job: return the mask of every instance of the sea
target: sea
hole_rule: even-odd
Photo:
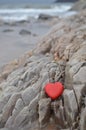
[[[38,19],[39,15],[43,14],[53,16],[58,16],[63,17],[72,15],[76,13],[77,12],[71,11],[69,11],[73,5],[75,3],[71,2],[64,2],[65,1],[63,0],[63,2],[56,2],[55,0],[0,0],[0,20],[4,21],[5,22],[10,22],[23,21],[21,20],[27,21],[32,18],[34,19]]]

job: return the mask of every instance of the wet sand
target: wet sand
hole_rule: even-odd
[[[12,25],[8,24],[4,24],[0,26],[0,67],[17,58],[18,58],[28,51],[32,50],[37,44],[41,37],[46,34],[51,27],[50,25],[46,24],[46,22],[38,21],[34,21],[36,22],[24,23],[19,23]]]

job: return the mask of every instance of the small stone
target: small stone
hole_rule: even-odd
[[[21,35],[31,35],[31,32],[27,30],[23,29],[18,33]]]
[[[39,19],[44,20],[48,20],[52,18],[52,16],[45,14],[40,14],[38,18]]]

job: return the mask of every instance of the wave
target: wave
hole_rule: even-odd
[[[39,8],[38,9],[36,8],[21,8],[15,9],[17,8],[13,9],[7,9],[9,8],[5,9],[0,9],[0,19],[1,19],[7,22],[11,21],[15,21],[28,20],[29,18],[33,18],[37,19],[38,18],[40,14],[45,14],[53,16],[58,16],[59,13],[63,13],[69,10],[71,7],[70,5],[61,5],[57,6],[53,6],[50,8],[45,9],[47,8],[41,8],[43,9]]]

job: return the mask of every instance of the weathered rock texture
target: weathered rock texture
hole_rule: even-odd
[[[86,9],[86,0],[80,0],[74,4],[71,10],[80,11]]]
[[[0,126],[1,130],[17,130],[34,130],[32,129],[39,130],[41,126],[43,130],[57,130],[55,129],[62,130],[70,130],[68,129],[75,130],[86,130],[86,14],[84,10],[83,12],[69,19],[62,20],[58,23],[53,28],[43,39],[33,51],[33,52],[28,54],[20,60],[16,61],[16,64],[10,64],[1,71],[0,80]],[[45,84],[49,82],[55,82],[59,81],[64,84],[65,88],[63,95],[54,101],[53,101],[45,94],[44,89]]]

